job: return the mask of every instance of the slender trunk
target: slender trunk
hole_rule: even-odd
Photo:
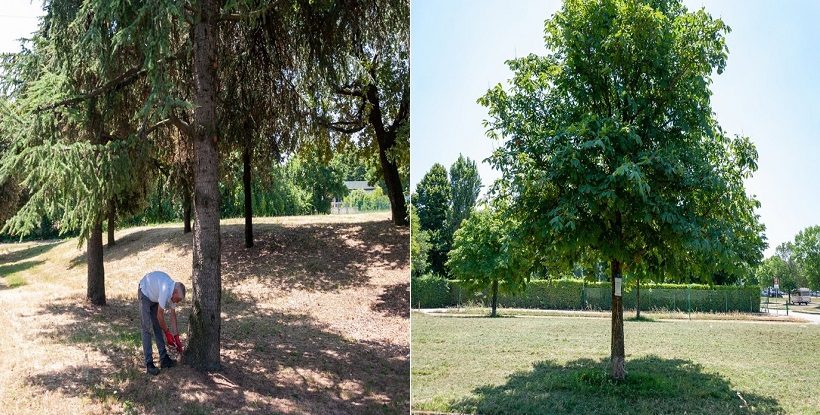
[[[98,220],[94,226],[87,242],[87,300],[96,305],[106,305],[105,286],[105,275],[103,258],[102,229],[102,221]]]
[[[215,100],[217,83],[215,70],[217,65],[215,53],[217,5],[215,0],[201,0],[199,4],[199,17],[193,27],[194,78],[196,87],[194,119],[195,125],[194,143],[195,165],[194,172],[195,184],[194,207],[195,221],[193,241],[192,309],[189,320],[190,335],[188,348],[183,361],[200,370],[211,371],[220,370],[221,290],[219,202],[218,181],[219,158],[217,149],[216,106]]]
[[[87,242],[87,251],[86,255],[87,265],[87,300],[96,305],[106,305],[105,288],[105,277],[103,256],[102,217],[102,212],[95,212],[100,214],[96,216],[94,224],[90,232]],[[89,112],[90,128],[92,133],[91,144],[102,144],[102,135],[103,121],[102,116],[97,109],[97,104],[96,99],[92,99],[89,103]]]
[[[491,313],[491,317],[496,317],[497,315],[497,304],[498,284],[498,280],[494,278],[492,286],[492,303],[491,305],[492,309]]]
[[[398,226],[409,226],[409,220],[397,164],[388,158],[387,153],[395,144],[396,138],[396,132],[385,128],[383,124],[380,105],[377,88],[373,85],[370,85],[367,91],[368,100],[373,107],[370,112],[369,117],[369,121],[374,129],[379,150],[379,156],[381,168],[387,189],[387,193],[391,204],[391,211],[394,224]]]
[[[636,297],[636,319],[640,319],[640,314],[641,310],[640,303],[640,277],[637,278]]]
[[[183,191],[183,207],[184,233],[190,233],[191,231],[192,203],[191,192],[188,186],[186,185]]]
[[[252,149],[250,139],[247,139],[243,152],[243,177],[244,199],[245,233],[245,244],[246,248],[253,247],[254,243],[252,219],[253,215],[252,208],[251,170]]]
[[[110,248],[114,246],[116,242],[115,239],[114,232],[116,224],[116,208],[113,200],[109,202],[108,210],[107,225],[107,246]]]
[[[611,259],[611,276],[612,280],[611,289],[612,300],[611,315],[611,377],[617,380],[623,380],[625,377],[625,361],[624,342],[623,319],[623,310],[622,293],[616,293],[616,281],[621,281],[621,263],[615,259]]]

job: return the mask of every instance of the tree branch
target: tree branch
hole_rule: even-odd
[[[236,22],[248,19],[256,18],[264,14],[275,6],[277,2],[270,2],[268,5],[260,9],[255,10],[242,13],[234,13],[224,14],[216,18],[217,23],[225,21]]]
[[[339,122],[329,123],[325,121],[320,120],[319,123],[327,128],[337,132],[347,134],[351,134],[359,132],[365,129],[367,125],[363,123],[349,122]],[[351,125],[350,127],[346,127],[343,125]]]
[[[400,105],[399,110],[392,124],[387,128],[391,132],[395,132],[399,127],[405,123],[409,116],[409,108],[410,104],[409,93],[409,86],[406,86],[402,94],[402,99]]]
[[[113,79],[91,91],[84,94],[46,105],[37,107],[34,111],[36,113],[52,110],[64,106],[72,105],[98,96],[110,91],[117,91],[127,86],[146,74],[148,70],[143,68],[142,65],[130,69]],[[183,51],[182,49],[173,55],[162,59],[158,62],[163,62],[168,63],[176,60]]]
[[[173,115],[166,121],[168,121],[175,126],[184,134],[190,137],[194,136],[194,130],[192,126],[175,115]]]
[[[90,99],[112,90],[118,90],[128,85],[133,82],[139,77],[147,73],[147,70],[138,67],[130,69],[114,79],[104,84],[96,89],[84,94],[43,106],[39,106],[33,111],[36,113],[52,110],[60,107],[70,105]]]

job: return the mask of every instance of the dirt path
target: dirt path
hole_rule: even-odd
[[[100,308],[85,305],[85,259],[75,240],[43,246],[0,245],[0,268],[26,284],[12,289],[0,281],[0,413],[291,413],[295,414],[402,413],[409,412],[409,235],[406,229],[396,229],[380,214],[255,220],[256,247],[244,249],[241,221],[222,221],[223,264],[222,372],[206,375],[184,367],[167,370],[156,377],[148,377],[142,367],[135,294],[137,281],[147,271],[159,268],[190,285],[191,235],[182,235],[181,226],[134,228],[117,233],[118,245],[105,251],[107,306]],[[182,306],[181,327],[186,327],[189,304]]]

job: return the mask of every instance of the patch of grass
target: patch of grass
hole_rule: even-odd
[[[74,343],[89,343],[104,348],[109,348],[114,347],[123,349],[141,347],[141,336],[138,326],[130,327],[117,324],[111,324],[101,328],[99,324],[78,327],[67,336],[68,341]]]
[[[564,317],[500,319],[435,316],[412,313],[412,406],[413,410],[491,414],[572,414],[659,413],[720,414],[745,413],[775,414],[782,413],[813,413],[820,405],[817,389],[820,377],[820,325],[756,323],[724,321],[666,321],[660,324],[626,321],[624,325],[628,375],[624,382],[613,382],[608,375],[610,324],[609,319]]]
[[[26,284],[27,284],[27,282],[24,277],[18,274],[15,274],[5,278],[5,282],[8,288],[14,288],[22,286]]]
[[[645,315],[640,316],[642,317],[630,317],[625,319],[626,321],[641,322],[654,322],[658,321],[654,318],[648,317]]]
[[[10,263],[22,261],[36,257],[47,252],[59,244],[62,241],[52,241],[48,242],[6,243],[0,245],[0,263]]]
[[[45,262],[41,260],[31,260],[27,261],[23,261],[5,265],[0,266],[0,278],[5,277],[8,284],[8,278],[14,277],[14,274],[20,273],[29,269],[35,266],[40,265]]]
[[[195,403],[190,402],[186,402],[182,409],[182,414],[191,415],[209,415],[212,411],[207,408]]]

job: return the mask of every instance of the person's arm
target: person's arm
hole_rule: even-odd
[[[157,319],[161,328],[162,328],[163,332],[168,332],[169,330],[166,324],[164,316],[164,309],[158,305],[157,310]],[[176,328],[175,315],[175,314],[172,314],[173,323],[174,321],[174,325]]]
[[[172,307],[170,310],[170,316],[171,326],[173,329],[172,334],[177,335],[179,335],[179,332],[177,324],[177,318],[174,307],[173,309]]]

